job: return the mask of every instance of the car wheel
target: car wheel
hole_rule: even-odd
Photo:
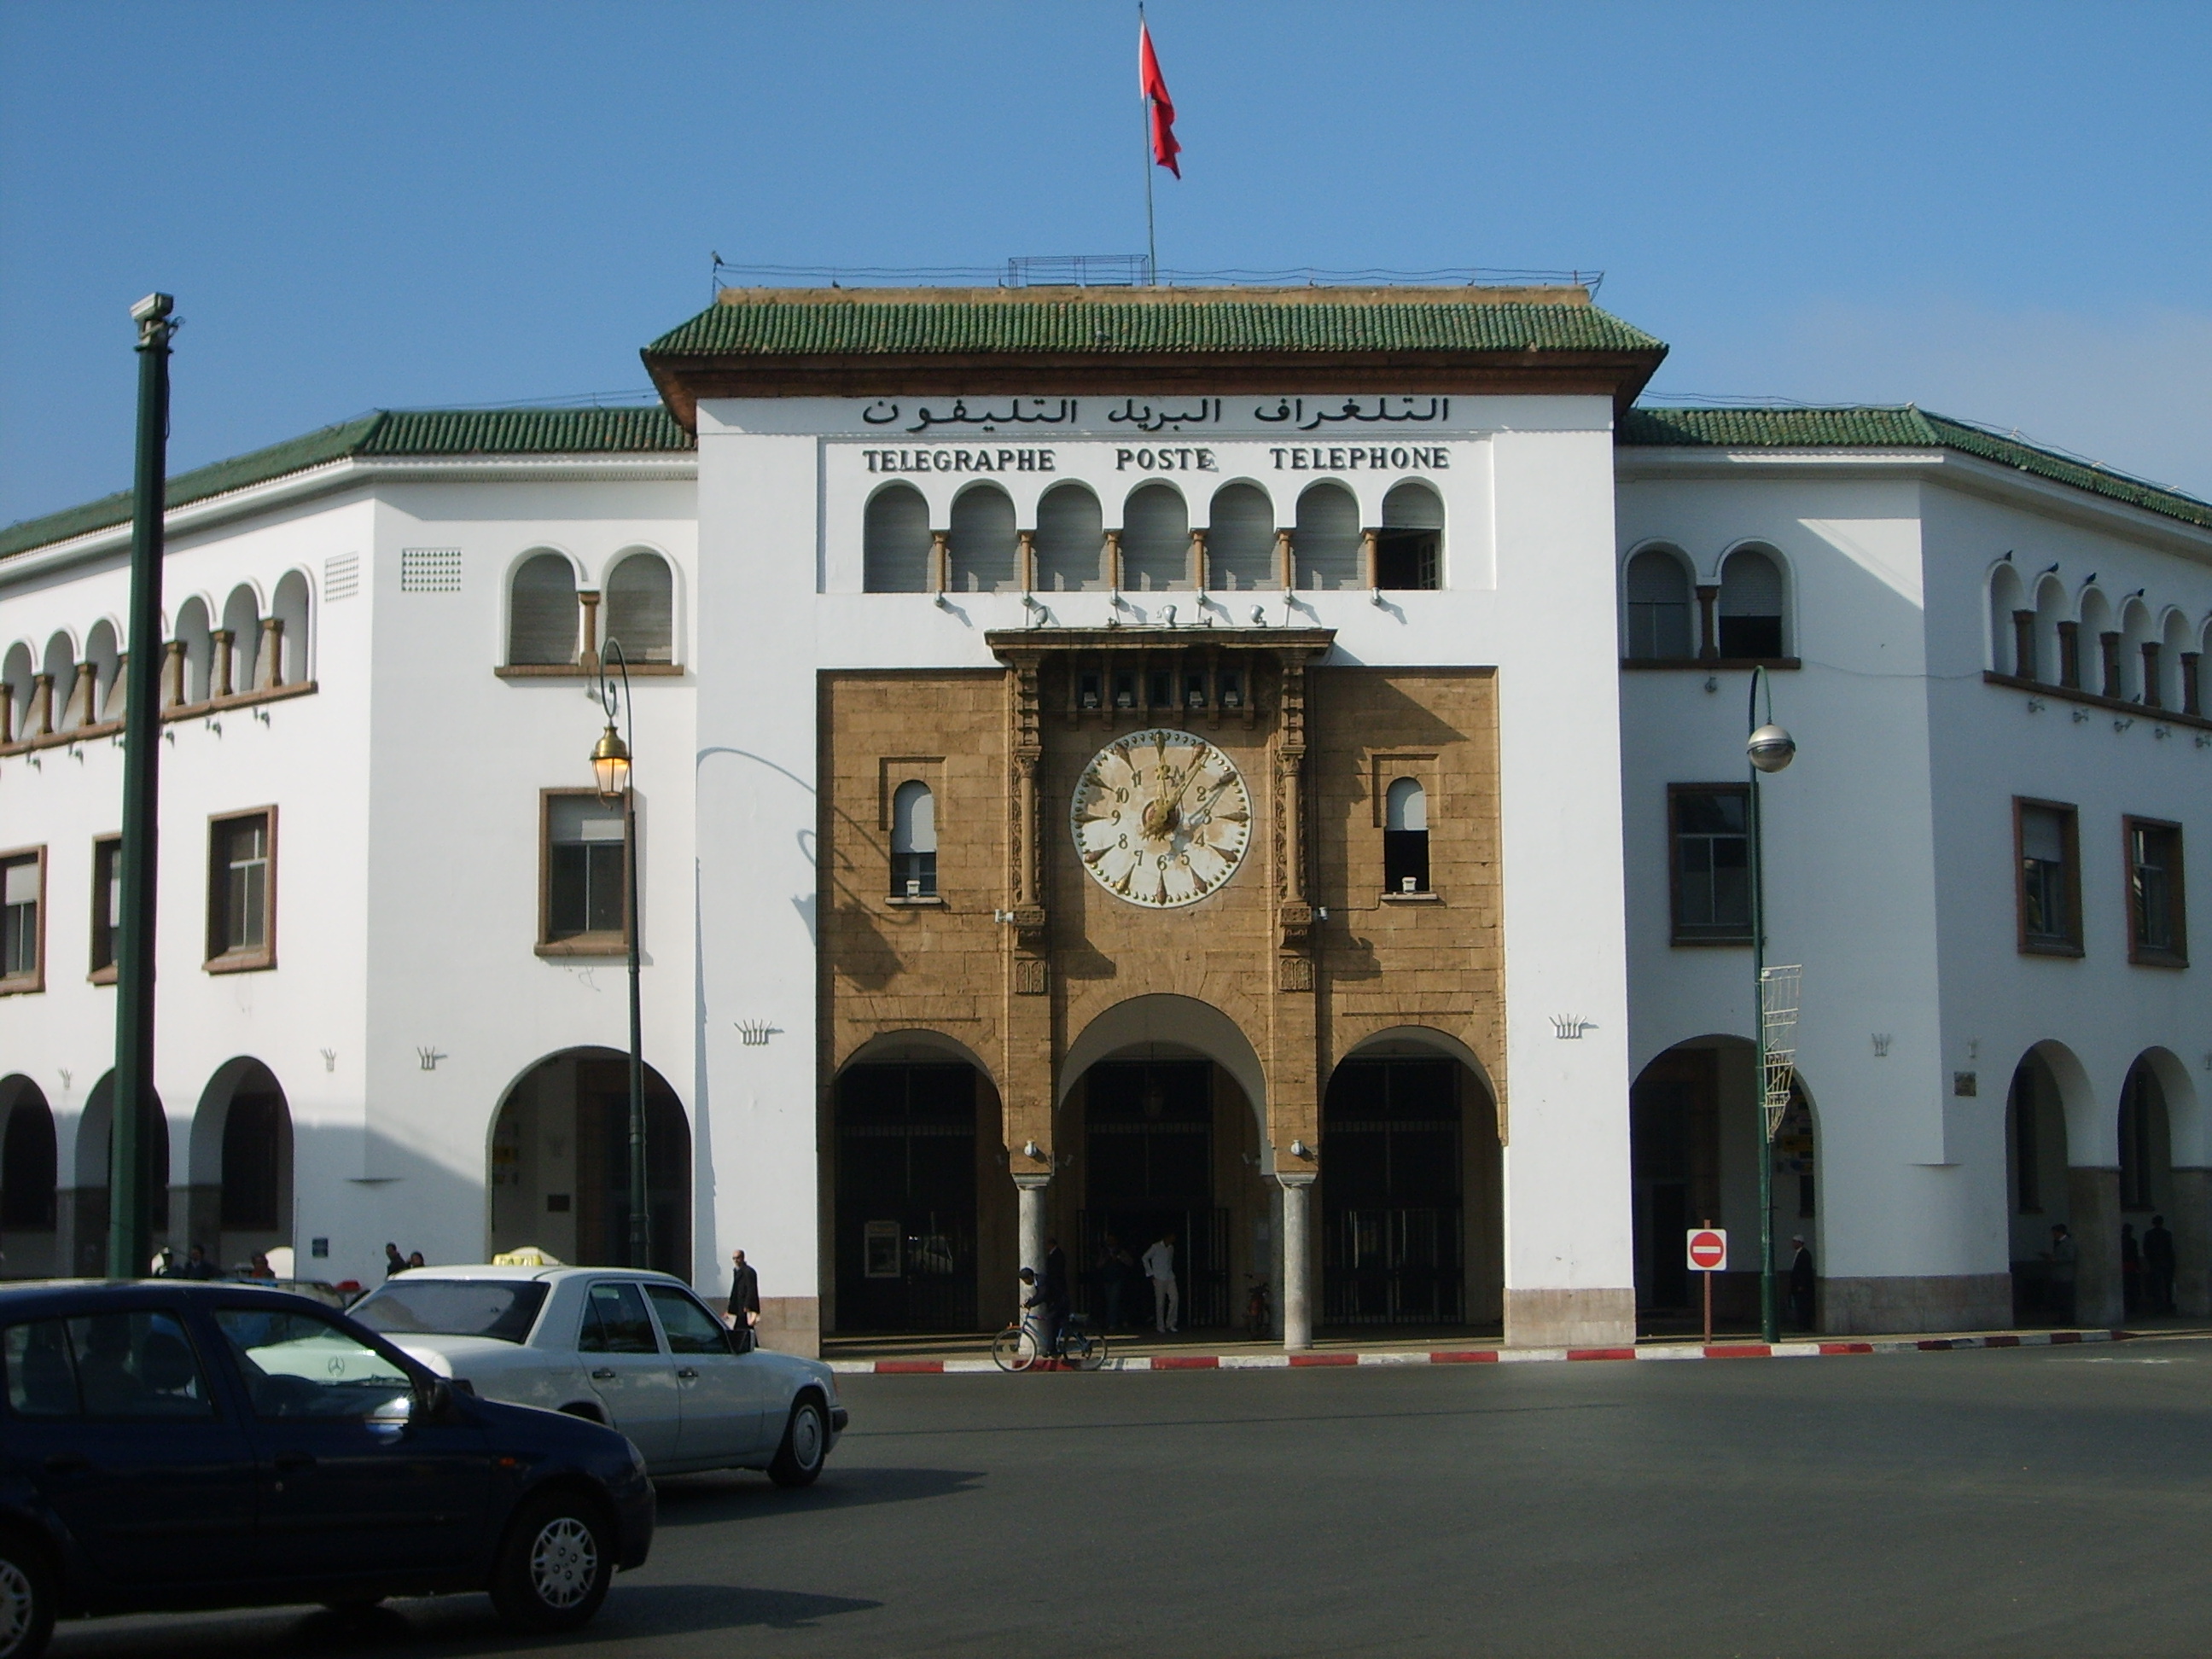
[[[489,1586],[495,1607],[507,1621],[526,1629],[544,1632],[573,1629],[590,1620],[605,1598],[614,1569],[614,1540],[598,1507],[568,1492],[555,1492],[526,1501],[514,1518]]]
[[[55,1619],[55,1587],[52,1572],[44,1554],[20,1536],[0,1536],[0,1659],[33,1659],[46,1649]]]
[[[829,1449],[828,1415],[817,1396],[803,1395],[793,1407],[781,1445],[768,1471],[773,1482],[783,1487],[799,1487],[811,1484],[822,1472]]]

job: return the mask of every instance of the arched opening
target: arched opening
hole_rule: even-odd
[[[1191,589],[1191,551],[1186,503],[1174,485],[1156,482],[1141,485],[1131,493],[1125,502],[1121,540],[1121,586],[1134,592]]]
[[[1638,552],[1629,562],[1624,580],[1627,634],[1624,655],[1637,660],[1686,661],[1698,654],[1692,624],[1692,586],[1689,571],[1680,557],[1668,550],[1652,548]]]
[[[68,1195],[74,1260],[70,1271],[83,1277],[106,1274],[114,1078],[110,1071],[94,1085],[79,1117],[75,1139],[76,1186]],[[147,1196],[151,1249],[171,1243],[170,1148],[167,1117],[160,1100],[141,1101],[138,1140],[140,1190]]]
[[[2165,1092],[2155,1068],[2142,1057],[2132,1064],[2120,1093],[2118,1110],[2120,1247],[2124,1314],[2130,1317],[2148,1314],[2162,1316],[2174,1313],[2175,1239],[2166,1218],[2178,1213],[2172,1129]]]
[[[1385,799],[1383,889],[1388,892],[1413,893],[1429,891],[1429,836],[1425,791],[1416,779],[1401,776],[1388,786]]]
[[[665,664],[673,662],[673,579],[668,562],[655,552],[640,550],[623,555],[605,578],[606,637],[620,643],[625,659],[632,663]]]
[[[891,839],[890,896],[914,899],[937,896],[937,838],[934,796],[927,785],[915,779],[900,784],[894,793]]]
[[[530,556],[515,570],[510,582],[507,663],[514,666],[561,666],[577,661],[580,611],[574,567],[566,556],[547,550]]]
[[[1502,1170],[1493,1099],[1475,1071],[1417,1032],[1398,1032],[1369,1042],[1338,1064],[1329,1079],[1322,1103],[1320,1182],[1323,1323],[1334,1326],[1503,1324]]]
[[[1722,658],[1735,659],[1778,659],[1785,655],[1784,577],[1774,556],[1761,550],[1747,547],[1730,555],[1723,564],[1717,609],[1718,647]]]
[[[1111,580],[1104,568],[1103,514],[1098,499],[1088,487],[1074,482],[1056,484],[1041,496],[1036,511],[1034,580],[1037,590],[1049,592],[1104,591]]]
[[[262,632],[258,596],[250,586],[240,584],[233,590],[223,607],[222,625],[229,635],[230,670],[228,690],[234,694],[250,690],[258,684]]]
[[[514,1084],[494,1120],[487,1196],[487,1230],[493,1255],[536,1246],[565,1264],[591,1266],[630,1265],[630,1128],[628,1056],[605,1048],[576,1048],[546,1057],[530,1068]],[[660,1073],[645,1067],[646,1165],[651,1267],[688,1280],[691,1277],[690,1130],[684,1106]]]
[[[1686,1261],[1686,1232],[1707,1223],[1730,1231],[1728,1267],[1712,1277],[1716,1327],[1756,1328],[1760,1318],[1759,1180],[1764,1137],[1754,1046],[1745,1039],[1714,1034],[1677,1043],[1647,1063],[1631,1089],[1631,1138],[1634,1261],[1639,1328],[1649,1334],[1681,1334],[1701,1328],[1703,1285]],[[1800,1237],[1816,1267],[1820,1263],[1817,1127],[1811,1101],[1796,1083],[1765,1157],[1770,1158],[1776,1261],[1782,1322],[1810,1330],[1820,1326],[1820,1310],[1791,1305],[1789,1278]]]
[[[2158,642],[2150,610],[2139,597],[2125,605],[2118,655],[2120,696],[2130,701],[2142,702],[2153,701],[2147,692],[2156,684]]]
[[[2120,696],[2118,662],[2119,634],[2114,625],[2112,608],[2100,590],[2090,586],[2079,597],[2079,687],[2112,698]]]
[[[36,671],[28,643],[19,641],[9,647],[0,662],[0,683],[4,683],[7,701],[0,706],[0,741],[13,741],[31,733]]]
[[[1298,499],[1293,547],[1297,587],[1308,591],[1340,591],[1365,587],[1360,517],[1357,502],[1350,490],[1332,482],[1311,485]]]
[[[258,1060],[241,1056],[225,1064],[211,1076],[194,1114],[190,1144],[189,1216],[182,1231],[190,1242],[204,1245],[215,1262],[227,1269],[247,1267],[255,1255],[293,1244],[294,1136],[288,1101],[275,1075]]]
[[[2072,659],[2079,645],[2065,589],[2055,574],[2045,574],[2037,584],[2034,628],[2038,678],[2050,684],[2078,685],[2078,660]]]
[[[307,579],[302,572],[295,570],[288,572],[278,582],[271,599],[271,615],[280,625],[279,640],[280,657],[275,683],[296,685],[310,678],[310,591]]]
[[[1432,590],[1440,587],[1444,509],[1440,498],[1431,485],[1419,480],[1407,480],[1393,487],[1384,499],[1382,526],[1377,535],[1375,579],[1377,588],[1399,590]]]
[[[45,713],[48,730],[59,731],[82,721],[75,695],[76,672],[75,642],[66,632],[56,631],[48,640],[42,670],[47,680],[49,707]]]
[[[2189,626],[2185,617],[2177,610],[2167,612],[2162,627],[2155,702],[2158,707],[2193,713],[2196,706],[2190,696],[2185,656],[2193,650]]]
[[[868,501],[863,517],[863,590],[872,592],[921,592],[931,589],[933,541],[927,504],[920,492],[908,484],[896,483],[885,486]]]
[[[64,1271],[56,1257],[58,1200],[58,1147],[53,1115],[43,1094],[31,1079],[17,1075],[0,1080],[0,1256],[4,1256],[4,1276],[10,1278],[41,1278]]]
[[[1012,503],[1005,491],[995,484],[982,483],[966,488],[952,504],[949,539],[949,588],[957,592],[986,592],[1017,591],[1021,587],[1019,545]]]
[[[173,696],[184,703],[204,702],[212,694],[212,669],[213,650],[212,625],[206,604],[198,597],[187,599],[179,611],[175,638],[183,648],[182,676],[180,683],[171,689]]]
[[[985,1121],[995,1126],[997,1100],[988,1079],[957,1044],[927,1033],[908,1033],[872,1042],[838,1074],[832,1093],[835,1198],[831,1227],[836,1280],[835,1328],[840,1332],[963,1332],[979,1328],[981,1264],[1010,1251],[987,1249],[979,1200],[989,1167],[996,1174],[997,1135],[978,1133]],[[1010,1243],[1012,1227],[1002,1220],[989,1243]]]
[[[2032,633],[2023,646],[2015,618],[2026,608],[2023,586],[2015,566],[2002,561],[1994,568],[1990,576],[1987,665],[1991,671],[2031,679],[2037,678]]]
[[[87,637],[86,660],[93,670],[86,720],[88,724],[123,717],[123,683],[119,673],[120,653],[113,625],[104,619],[94,625]]]
[[[1281,585],[1277,568],[1274,512],[1267,494],[1250,483],[1235,482],[1217,490],[1210,505],[1206,545],[1207,586],[1226,592],[1275,589]]]

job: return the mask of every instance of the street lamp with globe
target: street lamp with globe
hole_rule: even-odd
[[[602,800],[622,807],[623,831],[624,910],[629,993],[629,1265],[641,1269],[652,1266],[647,1170],[647,1138],[641,1046],[640,928],[638,906],[638,853],[630,743],[616,729],[618,714],[634,741],[635,727],[626,658],[618,641],[610,637],[599,659],[598,699],[608,722],[591,756],[596,788]],[[609,665],[610,660],[620,672],[619,686]]]
[[[1749,764],[1747,813],[1750,851],[1753,982],[1751,1008],[1754,1036],[1754,1105],[1761,1143],[1758,1164],[1760,1241],[1760,1309],[1762,1340],[1775,1343],[1779,1336],[1773,1228],[1772,1150],[1775,1125],[1767,1109],[1767,1036],[1765,1002],[1765,884],[1759,782],[1762,774],[1776,774],[1789,767],[1797,754],[1795,738],[1771,719],[1771,690],[1764,665],[1754,666],[1751,680],[1746,751]],[[1761,690],[1767,692],[1767,720],[1760,724],[1759,712]]]

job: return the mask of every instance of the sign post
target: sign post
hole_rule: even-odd
[[[1688,1231],[1686,1237],[1687,1267],[1703,1276],[1704,1341],[1710,1346],[1713,1337],[1711,1275],[1725,1269],[1727,1261],[1727,1234],[1725,1230],[1715,1229],[1709,1224]]]

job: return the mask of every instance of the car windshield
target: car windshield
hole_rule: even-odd
[[[352,1308],[351,1316],[379,1333],[396,1337],[416,1335],[483,1336],[520,1344],[526,1339],[547,1294],[547,1285],[535,1280],[409,1279],[388,1282]]]

